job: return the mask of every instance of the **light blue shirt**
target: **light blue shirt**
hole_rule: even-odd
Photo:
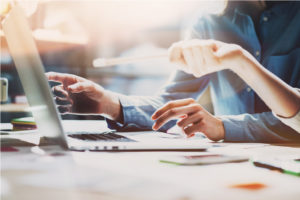
[[[167,84],[157,95],[151,96],[126,96],[120,95],[120,102],[122,106],[124,120],[122,124],[107,120],[109,127],[121,131],[150,130],[154,122],[150,119],[155,110],[171,100],[187,98],[192,98],[197,99],[209,85],[210,86],[212,101],[214,108],[214,113],[222,119],[225,130],[225,141],[270,142],[300,141],[300,135],[292,129],[285,125],[273,115],[267,107],[249,86],[235,74],[229,70],[224,70],[219,72],[210,74],[200,78],[178,71],[172,74]],[[229,43],[233,43],[238,44],[248,51],[265,67],[290,85],[294,87],[300,88],[300,28],[299,24],[300,20],[300,2],[287,2],[283,3],[277,3],[269,9],[267,9],[261,14],[259,22],[255,28],[252,18],[248,15],[242,12],[238,8],[230,9],[223,16],[211,15],[201,17],[193,27],[191,33],[191,38],[210,39],[214,39]],[[175,121],[171,121],[161,128],[161,131],[165,131],[175,124]]]

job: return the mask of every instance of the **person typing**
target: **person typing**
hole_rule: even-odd
[[[62,86],[57,86],[53,89],[64,94],[64,98],[57,99],[58,103],[66,101],[71,103],[64,105],[58,105],[61,112],[81,113],[105,115],[109,127],[122,131],[143,130],[151,130],[153,126],[161,131],[166,131],[176,124],[177,117],[186,116],[187,113],[165,118],[162,122],[156,121],[156,125],[151,117],[155,111],[169,102],[169,106],[175,105],[172,101],[176,99],[176,105],[187,106],[191,110],[196,109],[196,116],[200,114],[202,119],[192,122],[196,127],[190,128],[190,121],[181,121],[182,125],[189,124],[188,135],[201,131],[209,138],[213,140],[259,142],[281,142],[300,141],[300,134],[277,118],[259,96],[233,71],[226,69],[219,71],[210,69],[206,75],[198,77],[180,70],[173,73],[165,87],[152,96],[127,96],[106,90],[101,86],[90,81],[74,75],[51,72],[47,74],[49,80],[61,81]],[[252,56],[252,62],[256,62],[273,73],[292,87],[300,88],[300,60],[299,42],[300,28],[298,24],[300,17],[299,10],[300,2],[276,2],[250,1],[248,2],[229,2],[226,11],[221,15],[209,15],[201,16],[191,29],[189,39],[196,39],[205,40],[212,39],[239,46]],[[195,101],[205,90],[209,85],[214,109],[214,115],[207,112]],[[171,115],[179,109],[172,109]],[[189,68],[189,61],[184,59]],[[202,63],[201,59],[194,62]]]

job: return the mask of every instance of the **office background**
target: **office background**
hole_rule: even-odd
[[[197,16],[209,12],[220,12],[224,6],[224,1],[167,1],[117,1],[92,0],[90,1],[24,1],[23,6],[28,14],[30,24],[37,42],[39,51],[46,71],[52,71],[76,74],[94,81],[100,84],[105,88],[128,95],[153,95],[165,82],[174,67],[169,64],[167,60],[161,59],[155,59],[151,61],[101,68],[94,68],[92,63],[95,58],[103,57],[107,58],[125,56],[154,55],[161,52],[165,52],[172,43],[184,38],[190,25]],[[7,78],[9,83],[8,99],[6,103],[13,104],[27,102],[13,62],[6,46],[6,42],[2,34],[1,39],[1,77]],[[27,112],[1,112],[1,122],[8,122],[13,118],[31,115]],[[62,118],[75,118],[67,115]],[[90,117],[79,117],[83,119]]]

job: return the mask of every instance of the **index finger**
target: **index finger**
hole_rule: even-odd
[[[66,78],[66,74],[64,74],[53,72],[49,72],[45,73],[45,74],[48,80],[60,82],[62,83]]]
[[[185,99],[172,101],[166,104],[162,107],[157,110],[152,116],[152,119],[155,120],[157,119],[167,111],[171,109],[171,108],[184,106],[195,102],[195,100],[190,98],[189,99]]]
[[[62,73],[52,72],[49,72],[45,73],[45,74],[48,80],[55,81],[63,83],[72,84],[74,83],[83,81],[84,79],[71,74]]]

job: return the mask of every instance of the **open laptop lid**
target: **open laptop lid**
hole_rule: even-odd
[[[22,8],[16,5],[11,10],[2,23],[3,31],[6,38],[9,50],[15,64],[18,73],[27,98],[34,118],[37,124],[38,129],[42,136],[48,139],[50,139],[64,148],[67,148],[66,136],[63,134],[63,130],[57,110],[53,100],[53,98],[44,70],[33,36],[24,12],[23,12]]]

